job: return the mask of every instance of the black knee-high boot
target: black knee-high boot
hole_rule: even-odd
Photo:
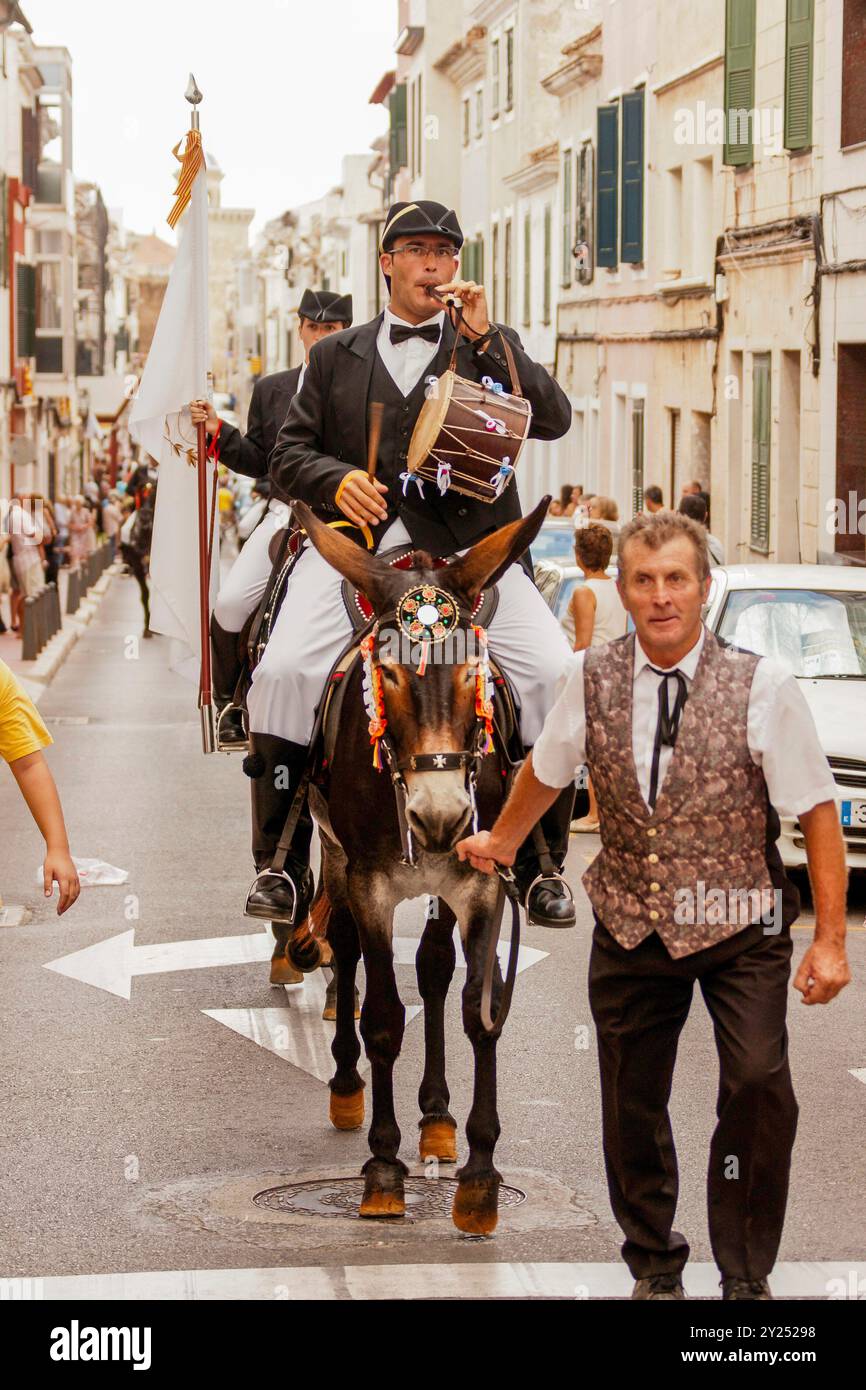
[[[295,827],[284,868],[291,882],[281,876],[261,877],[272,865],[291,808],[306,767],[308,748],[270,735],[254,733],[250,735],[251,753],[244,763],[244,769],[251,778],[253,839],[253,858],[260,877],[254,884],[247,899],[246,915],[274,922],[299,925],[306,917],[314,892],[313,877],[309,867],[312,822],[306,802]]]
[[[217,711],[217,729],[219,746],[224,751],[229,751],[233,748],[245,748],[247,744],[247,734],[244,725],[242,710],[233,703],[235,691],[243,669],[243,662],[239,651],[240,633],[225,632],[212,615],[211,623],[212,677],[214,700]]]
[[[560,883],[545,881],[535,885],[527,899],[526,894],[539,874],[550,872],[550,867],[536,845],[533,833],[519,849],[514,871],[524,897],[528,921],[532,924],[553,927],[570,927],[575,925],[576,917],[573,900]],[[555,802],[542,816],[539,824],[555,871],[561,873],[568,849],[570,825],[575,799],[575,787],[571,784],[561,791]]]

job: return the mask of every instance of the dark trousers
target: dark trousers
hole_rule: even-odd
[[[596,922],[589,968],[589,997],[598,1037],[602,1097],[604,1154],[610,1197],[616,1219],[626,1237],[621,1253],[635,1278],[681,1271],[690,1251],[684,1236],[672,1230],[678,1194],[678,1167],[668,1107],[679,1036],[689,1012],[694,982],[698,981],[713,1022],[720,1067],[716,1128],[711,1142],[708,1175],[708,1218],[713,1255],[722,1274],[752,1280],[766,1277],[773,1267],[781,1238],[798,1110],[790,1077],[785,1020],[792,945],[788,930],[765,936],[760,928],[749,928],[717,945],[675,961],[655,933],[629,952]]]

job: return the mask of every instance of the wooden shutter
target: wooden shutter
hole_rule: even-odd
[[[750,544],[753,549],[769,554],[770,481],[771,354],[755,354],[753,361],[753,390],[751,478],[751,525]]]
[[[39,122],[36,112],[29,108],[22,108],[21,116],[22,122],[22,181],[34,194],[37,186],[37,170],[39,154]]]
[[[8,270],[9,266],[9,192],[7,175],[3,172],[0,176],[0,285],[7,287],[9,282]]]
[[[624,94],[622,100],[622,213],[621,258],[623,262],[634,264],[643,262],[644,180],[644,91],[640,90]]]
[[[390,120],[389,157],[392,174],[406,165],[407,155],[407,96],[405,83],[393,88],[389,98]]]
[[[617,220],[618,144],[618,109],[616,105],[598,108],[597,145],[596,232],[597,247],[596,264],[614,269],[618,263]]]
[[[499,297],[498,293],[499,285],[499,224],[494,222],[491,233],[491,294],[490,299],[491,317],[494,321],[498,320]]]
[[[504,237],[503,306],[503,321],[506,325],[511,323],[512,251],[512,222],[510,218],[505,221]]]
[[[462,107],[463,111],[463,146],[466,147],[470,144],[471,132],[471,119],[470,98],[464,98]]]
[[[572,149],[567,149],[563,155],[562,180],[562,235],[561,258],[561,283],[564,288],[571,286],[573,268],[572,245],[573,241],[572,224],[573,203],[572,190],[573,154]]]
[[[417,78],[416,103],[416,124],[417,128],[416,139],[416,175],[421,178],[423,172],[423,164],[422,160],[424,120],[423,115],[423,75],[419,74]]]
[[[16,278],[17,320],[17,334],[16,355],[18,359],[35,357],[36,353],[36,271],[35,266],[18,261]]]
[[[499,116],[500,104],[500,42],[498,38],[493,41],[491,49],[491,119],[495,120]]]
[[[506,78],[505,107],[506,111],[511,111],[513,107],[514,75],[514,31],[513,27],[506,30]]]
[[[755,61],[756,0],[726,0],[725,106],[726,134],[723,163],[736,166],[747,165],[753,162],[753,135],[751,114],[747,118],[741,114],[754,110]]]
[[[785,149],[794,150],[808,149],[812,142],[812,109],[814,0],[787,0],[784,138]]]
[[[528,327],[531,323],[531,214],[527,212],[524,218],[523,276],[523,324]]]
[[[551,299],[552,245],[552,212],[549,202],[544,208],[543,229],[543,305],[542,322],[548,325],[551,321]]]

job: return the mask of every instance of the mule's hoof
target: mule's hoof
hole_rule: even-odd
[[[298,929],[289,940],[286,951],[288,959],[295,968],[305,973],[312,973],[324,963],[323,956],[323,943],[310,933],[306,925],[302,928]]]
[[[492,1234],[496,1228],[498,1220],[498,1181],[494,1180],[459,1182],[452,1209],[452,1218],[456,1227],[465,1234],[473,1236],[487,1236]]]
[[[322,1015],[322,1019],[326,1021],[336,1021],[336,993],[331,994],[330,992],[326,995],[326,999]],[[354,1019],[359,1021],[361,1013],[359,995],[357,987],[354,992],[355,999],[354,1006]]]
[[[322,967],[333,967],[334,961],[333,952],[330,945],[325,939],[320,942],[321,956],[321,963]]]
[[[270,984],[275,986],[290,985],[302,984],[305,976],[291,964],[284,954],[275,953],[271,960],[270,973]]]
[[[385,1190],[377,1189],[369,1192],[365,1191],[359,1209],[359,1216],[363,1218],[400,1218],[405,1216],[405,1199],[401,1183],[399,1190]]]
[[[354,1130],[360,1128],[363,1123],[365,1110],[364,1092],[362,1088],[355,1092],[347,1095],[340,1095],[330,1091],[329,1112],[330,1121],[337,1130]]]
[[[456,1124],[447,1120],[435,1120],[421,1125],[419,1140],[419,1154],[422,1161],[433,1157],[441,1162],[452,1163],[457,1160]]]

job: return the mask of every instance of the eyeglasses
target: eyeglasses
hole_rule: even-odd
[[[432,258],[442,261],[456,259],[457,253],[453,247],[443,247],[429,248],[420,244],[412,243],[392,250],[390,254],[408,254],[411,259],[418,260]]]

